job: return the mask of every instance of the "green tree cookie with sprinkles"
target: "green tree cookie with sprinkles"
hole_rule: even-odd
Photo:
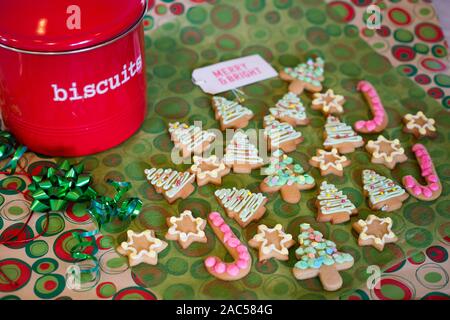
[[[354,259],[350,254],[337,251],[336,244],[332,241],[323,238],[322,233],[311,228],[310,224],[304,223],[300,225],[300,233],[298,237],[300,247],[295,251],[296,257],[300,260],[294,265],[293,272],[295,279],[302,280],[313,278],[318,276],[325,290],[330,291],[335,291],[341,288],[343,283],[342,277],[340,276],[339,271],[346,270],[352,267],[354,263]]]
[[[302,93],[305,90],[314,93],[320,92],[322,89],[322,82],[324,79],[324,60],[318,56],[315,60],[309,58],[306,63],[300,63],[297,67],[293,68],[288,67],[281,71],[279,73],[280,78],[286,81],[290,82],[289,91],[298,95]]]
[[[308,174],[305,173],[303,168],[300,164],[296,164],[292,158],[286,155],[281,150],[277,150],[273,152],[269,166],[264,169],[264,174],[269,175],[260,183],[260,188],[263,192],[272,193],[279,191],[284,201],[294,204],[299,202],[301,198],[300,190],[306,190],[314,188],[315,184],[314,178]]]

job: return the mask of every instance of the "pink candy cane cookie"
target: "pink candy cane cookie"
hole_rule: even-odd
[[[427,201],[431,201],[437,199],[441,195],[442,191],[442,186],[439,178],[433,165],[432,160],[426,148],[421,144],[416,144],[412,147],[412,151],[414,152],[418,162],[421,169],[421,174],[427,184],[423,185],[419,184],[417,180],[413,176],[409,175],[403,177],[402,181],[405,188],[412,196],[420,200]]]
[[[216,235],[226,248],[229,254],[233,257],[234,261],[232,262],[223,262],[219,257],[213,256],[207,257],[204,261],[207,271],[216,278],[226,281],[238,280],[246,276],[249,272],[251,268],[252,260],[248,250],[234,234],[231,229],[226,223],[218,212],[211,212],[208,217],[208,222]]]
[[[357,121],[354,125],[355,130],[360,133],[378,133],[384,130],[388,123],[388,118],[385,110],[383,106],[380,98],[375,88],[367,81],[362,80],[358,82],[357,86],[357,90],[363,93],[371,109],[374,118],[370,120],[365,121],[363,120]]]

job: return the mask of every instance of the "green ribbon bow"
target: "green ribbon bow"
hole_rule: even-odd
[[[19,160],[27,150],[27,147],[17,144],[16,140],[12,134],[8,132],[0,130],[0,162],[8,158],[12,155],[12,157],[9,162],[6,163],[0,170],[0,171],[4,171],[10,168],[11,170],[11,174],[14,174]]]
[[[32,182],[29,187],[33,201],[31,205],[31,210],[36,212],[59,211],[65,210],[69,202],[78,202],[90,200],[97,196],[97,192],[89,186],[93,178],[88,174],[83,174],[84,164],[70,165],[66,159],[58,168],[44,168],[40,174],[32,177]]]
[[[99,230],[103,224],[110,222],[113,218],[117,217],[119,220],[124,221],[132,220],[139,215],[139,213],[142,207],[142,201],[138,198],[127,198],[123,200],[122,199],[124,195],[132,186],[130,182],[121,182],[108,179],[107,183],[114,187],[116,191],[115,197],[111,198],[107,196],[101,196],[92,200],[88,211],[98,224]]]

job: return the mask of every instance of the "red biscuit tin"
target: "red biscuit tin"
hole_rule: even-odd
[[[35,152],[53,156],[78,156],[90,154],[108,149],[126,140],[139,128],[145,118],[146,108],[146,86],[143,26],[142,21],[146,12],[147,4],[145,0],[22,0],[18,1],[0,1],[0,105],[5,125],[19,141]]]

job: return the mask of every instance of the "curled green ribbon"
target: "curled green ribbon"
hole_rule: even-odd
[[[23,155],[27,151],[27,147],[17,144],[16,140],[12,134],[6,131],[0,130],[0,161],[2,161],[12,156],[12,157],[0,170],[0,171],[4,171],[11,168],[11,174],[14,174],[17,167],[18,162]]]
[[[44,168],[40,174],[32,177],[32,181],[29,187],[33,201],[31,205],[31,210],[36,212],[59,211],[65,210],[67,206],[70,202],[78,202],[90,200],[97,196],[97,192],[90,187],[92,179],[90,175],[83,173],[84,168],[84,164],[70,165],[66,159],[61,165],[56,168]]]
[[[122,200],[125,193],[129,191],[132,185],[128,182],[121,182],[108,179],[107,183],[114,187],[116,191],[115,197],[111,198],[107,196],[101,196],[94,199],[91,202],[90,208],[88,210],[97,223],[99,230],[103,224],[110,222],[113,218],[117,218],[122,221],[129,221],[138,216],[142,207],[142,201],[138,198],[127,198]]]

